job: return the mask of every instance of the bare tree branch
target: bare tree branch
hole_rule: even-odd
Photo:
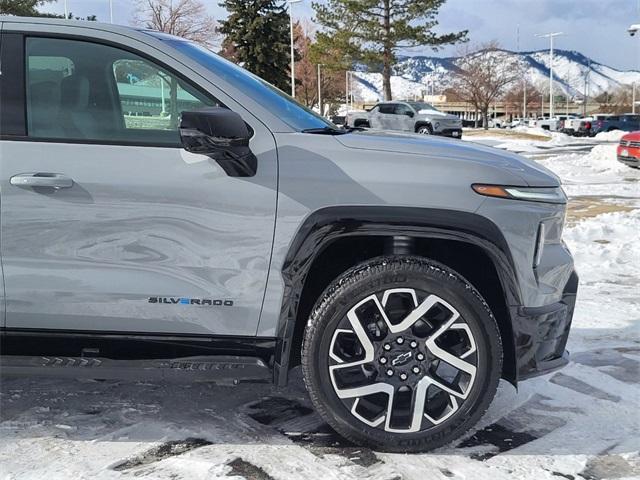
[[[484,127],[488,129],[488,114],[491,104],[502,97],[506,91],[507,87],[523,76],[523,69],[519,62],[500,49],[496,42],[491,42],[474,49],[466,48],[461,54],[457,63],[458,71],[456,75],[455,84],[456,91],[459,96],[473,105],[482,114]]]
[[[217,23],[213,17],[207,14],[206,6],[199,0],[137,0],[133,23],[136,25],[182,37],[211,47],[218,34],[217,29]]]

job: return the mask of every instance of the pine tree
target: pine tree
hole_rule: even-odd
[[[431,30],[438,25],[436,17],[440,8],[447,0],[329,0],[323,3],[313,2],[317,22],[326,29],[318,35],[318,44],[336,48],[344,52],[345,57],[370,64],[382,66],[384,95],[386,100],[391,100],[391,81],[392,67],[395,62],[397,49],[419,46],[428,46],[436,50],[441,46],[466,41],[467,31],[438,35]]]
[[[36,16],[52,16],[49,14],[44,14],[38,11],[37,7],[54,0],[0,0],[0,14],[35,17]]]
[[[225,0],[219,4],[229,12],[228,18],[221,23],[220,32],[226,37],[223,43],[222,53],[227,54],[229,58],[270,83],[285,91],[290,88],[289,75],[290,56],[289,23],[288,14],[284,3],[273,0]]]

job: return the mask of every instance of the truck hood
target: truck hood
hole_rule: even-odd
[[[454,120],[459,121],[460,119],[459,117],[451,114],[449,114],[435,110],[428,110],[424,109],[417,112],[419,118],[432,118],[440,120]]]
[[[533,161],[516,154],[475,143],[432,136],[384,131],[365,131],[347,134],[334,137],[344,146],[352,149],[382,151],[427,156],[431,158],[436,158],[462,160],[486,165],[496,168],[504,169],[521,178],[526,186],[553,187],[560,185],[560,180],[554,173]]]

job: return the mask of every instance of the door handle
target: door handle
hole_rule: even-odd
[[[11,177],[10,180],[11,185],[23,187],[47,187],[57,189],[73,187],[73,180],[65,175],[56,173],[44,173],[40,172],[38,173],[25,173],[16,175]]]

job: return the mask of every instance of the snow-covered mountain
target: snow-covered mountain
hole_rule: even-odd
[[[592,60],[576,51],[555,50],[553,62],[554,68],[554,91],[569,95],[574,98],[583,98],[586,82],[589,96],[596,96],[606,91],[611,92],[624,85],[630,85],[634,82],[640,82],[640,71],[621,71]],[[392,90],[394,98],[410,99],[425,93],[440,93],[451,85],[453,75],[457,68],[458,57],[441,58],[425,56],[406,56],[400,58],[394,70],[395,74],[392,78]],[[526,79],[541,91],[548,91],[549,73],[549,50],[543,50],[517,53],[502,49],[499,54],[514,58],[526,68]],[[356,73],[357,78],[354,88],[355,100],[367,103],[374,102],[383,99],[382,74],[369,72],[365,69]]]

